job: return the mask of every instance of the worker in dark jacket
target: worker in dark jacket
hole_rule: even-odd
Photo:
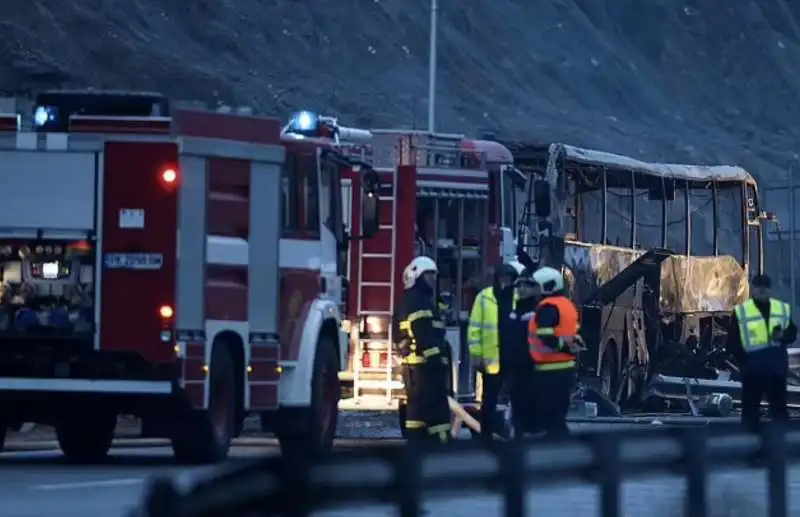
[[[509,344],[513,349],[513,326],[510,318],[516,302],[516,295],[514,289],[514,282],[522,268],[521,264],[515,262],[500,265],[495,271],[493,285],[484,289],[477,295],[470,314],[467,332],[469,351],[473,364],[480,374],[482,388],[480,412],[482,438],[486,444],[492,443],[497,417],[497,407],[503,383],[502,367]]]
[[[516,281],[517,302],[514,310],[511,314],[511,329],[504,356],[503,371],[510,395],[512,422],[516,437],[522,437],[535,433],[535,409],[534,405],[535,397],[533,381],[534,369],[534,363],[529,351],[528,338],[528,326],[534,315],[534,311],[541,298],[532,277],[533,270],[524,269]]]
[[[752,280],[750,286],[751,298],[734,308],[734,313],[728,331],[727,351],[739,362],[742,381],[742,423],[749,431],[757,431],[759,426],[761,400],[765,397],[769,405],[769,415],[774,420],[788,420],[787,397],[787,379],[789,368],[787,347],[797,339],[797,328],[792,319],[791,306],[770,296],[771,280],[767,275],[756,275]]]
[[[450,368],[445,347],[445,327],[434,299],[437,269],[435,262],[427,257],[416,257],[405,269],[403,275],[405,294],[393,317],[393,339],[402,357],[402,369],[406,395],[405,411],[405,434],[408,439],[419,442],[445,443],[451,440],[451,423],[448,397],[450,393]]]

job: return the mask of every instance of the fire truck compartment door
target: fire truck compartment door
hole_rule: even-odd
[[[0,228],[16,228],[59,230],[92,230],[95,224],[95,198],[97,169],[95,153],[88,153],[41,151],[0,151]]]

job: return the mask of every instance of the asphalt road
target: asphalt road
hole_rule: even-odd
[[[56,449],[49,450],[9,452],[0,455],[0,517],[112,517],[125,515],[129,509],[138,503],[149,478],[160,475],[172,476],[180,485],[187,485],[207,474],[213,467],[191,467],[175,465],[169,447],[151,443],[145,447],[126,446],[115,448],[110,459],[101,465],[81,466],[67,464]],[[712,516],[751,517],[766,516],[766,486],[764,473],[735,469],[711,475],[710,500]],[[676,517],[682,515],[682,501],[685,485],[681,479],[661,477],[631,480],[625,483],[622,496],[626,516]],[[569,517],[586,517],[598,514],[598,492],[594,487],[573,485],[542,490],[531,490],[527,498],[529,511]],[[485,515],[503,515],[501,498],[491,494],[469,493],[425,502],[428,517],[469,517]],[[232,451],[231,462],[276,452],[275,441],[258,438],[240,439]],[[371,506],[316,513],[320,517],[381,517],[395,514],[392,509]],[[790,515],[800,511],[800,468],[792,468],[789,473]]]
[[[8,452],[0,455],[0,517],[113,517],[122,516],[138,502],[149,478],[156,475],[172,475],[182,484],[190,483],[204,475],[211,467],[188,467],[175,465],[170,448],[165,446],[142,448],[120,448],[114,450],[110,459],[102,465],[80,466],[66,464],[58,450],[50,450],[23,452]],[[232,460],[275,452],[275,447],[265,441],[263,445],[237,445],[232,452]]]

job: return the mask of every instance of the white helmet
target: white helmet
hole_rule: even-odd
[[[540,286],[542,295],[549,295],[564,289],[564,280],[562,274],[556,269],[549,267],[543,267],[533,272],[532,279],[534,283]]]
[[[525,267],[517,260],[515,259],[513,260],[505,263],[508,265],[512,267],[516,272],[518,276],[522,274],[525,269]]]
[[[413,259],[403,271],[403,282],[405,290],[413,287],[420,276],[427,272],[437,273],[438,269],[436,263],[431,258],[424,256],[420,256]]]

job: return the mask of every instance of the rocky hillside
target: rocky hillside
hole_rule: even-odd
[[[467,133],[490,129],[503,138],[555,140],[633,155],[644,159],[744,165],[766,185],[782,184],[800,133],[800,28],[800,3],[783,0],[647,0],[499,0],[475,2],[440,0],[440,76],[437,101],[439,129]],[[296,109],[307,108],[340,115],[348,123],[371,126],[425,126],[427,115],[428,0],[201,0],[165,2],[161,0],[29,0],[0,15],[0,93],[21,93],[49,87],[86,86],[161,90],[178,99],[255,106],[259,111],[283,116]],[[785,201],[771,201],[786,220]]]
[[[567,141],[654,159],[741,162],[763,176],[778,174],[795,150],[798,133],[800,77],[800,3],[781,0],[722,2],[715,0],[580,0],[464,2],[441,0],[439,118],[441,129],[468,132],[489,128],[506,137]],[[353,122],[379,126],[426,124],[428,0],[235,0],[168,2],[153,0],[32,0],[0,15],[0,90],[10,94],[48,87],[84,86],[157,89],[179,98],[254,105],[264,112],[283,114],[301,106],[336,113]]]

